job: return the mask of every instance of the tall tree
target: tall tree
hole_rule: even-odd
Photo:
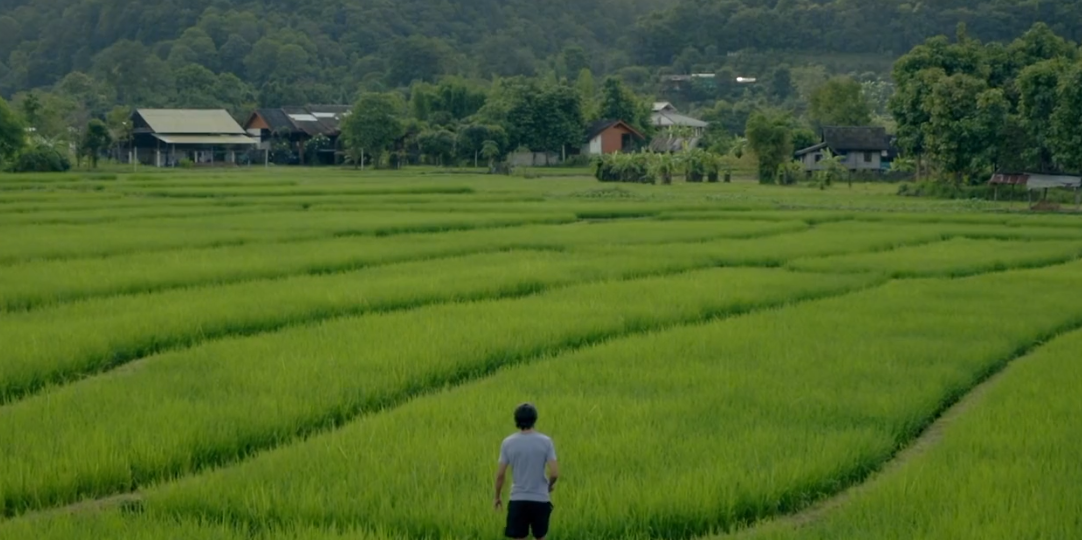
[[[1019,102],[1019,115],[1021,124],[1027,136],[1024,159],[1027,163],[1039,170],[1048,171],[1054,167],[1053,154],[1050,144],[1052,126],[1051,119],[1058,104],[1058,89],[1061,75],[1068,67],[1061,59],[1039,61],[1023,69],[1016,81],[1020,97]]]
[[[607,77],[602,85],[599,118],[606,120],[622,120],[641,132],[647,132],[650,127],[650,110],[645,101],[639,98],[626,87],[621,80],[615,77]]]
[[[825,126],[863,126],[871,123],[871,108],[863,94],[862,85],[857,81],[849,77],[836,77],[829,80],[813,92],[810,100],[808,114],[809,118],[817,128]]]
[[[15,113],[4,99],[0,96],[0,162],[5,162],[15,157],[22,149],[26,143],[26,137],[25,126],[21,118]]]
[[[569,45],[562,50],[560,59],[562,64],[562,71],[565,77],[571,81],[574,82],[582,71],[590,67],[586,52],[580,45]]]
[[[43,107],[40,99],[35,92],[30,92],[23,98],[19,104],[19,108],[26,123],[31,127],[36,127],[40,120],[41,111]]]
[[[1057,92],[1058,105],[1051,118],[1051,130],[1049,142],[1057,165],[1063,169],[1072,173],[1082,173],[1082,129],[1078,129],[1082,124],[1082,62],[1076,62],[1061,78]]]
[[[756,155],[759,167],[759,182],[769,184],[775,183],[779,166],[789,161],[794,151],[792,139],[792,119],[788,114],[782,111],[769,109],[760,109],[750,116],[745,130],[749,149]]]
[[[365,155],[378,157],[392,148],[393,144],[403,135],[404,127],[402,122],[405,107],[399,95],[386,93],[365,93],[359,97],[350,114],[342,123],[342,136],[346,147],[355,165],[360,166]]]
[[[432,82],[448,70],[451,56],[451,52],[446,43],[439,39],[418,35],[414,35],[407,38],[397,40],[390,45],[387,54],[389,70],[387,77],[390,84],[396,86],[407,86],[414,81],[421,81]]]
[[[776,100],[783,101],[787,100],[792,95],[793,85],[792,74],[789,68],[785,66],[781,66],[774,69],[770,78],[770,93]]]
[[[113,140],[108,127],[104,122],[94,119],[89,122],[83,136],[80,146],[80,150],[82,154],[89,158],[93,168],[97,168],[101,153],[112,145]]]
[[[957,74],[942,79],[933,89],[924,106],[929,118],[925,131],[927,151],[944,170],[960,183],[967,175],[972,175],[993,164],[995,156],[992,152],[996,145],[998,131],[1005,121],[1006,103],[1000,90],[990,89],[984,81],[965,74]]]

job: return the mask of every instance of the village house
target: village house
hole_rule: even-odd
[[[676,152],[688,148],[695,148],[705,134],[708,123],[679,113],[675,107],[669,102],[655,102],[651,115],[651,123],[656,128],[657,134],[650,143],[651,150],[658,152]]]
[[[622,120],[603,120],[591,124],[587,131],[587,143],[582,152],[583,154],[592,155],[610,154],[617,152],[625,152],[633,149],[636,143],[645,140],[645,136]]]
[[[828,153],[841,158],[841,163],[851,172],[882,172],[888,170],[896,154],[896,150],[884,127],[866,126],[864,127],[823,127],[821,134],[821,140],[818,144],[796,151],[795,158],[801,162],[806,172],[813,172],[823,168],[822,161]]]
[[[244,129],[224,109],[208,110],[172,109],[136,109],[132,116],[133,158],[136,162],[157,167],[173,167],[187,160],[196,165],[236,164],[238,153],[244,153],[255,148],[260,141],[247,135]]]
[[[304,165],[308,159],[306,148],[309,141],[320,137],[325,138],[325,143],[315,150],[315,162],[322,164],[336,164],[341,153],[339,142],[342,120],[350,112],[350,107],[345,105],[310,105],[302,107],[290,107],[259,109],[251,114],[244,127],[249,134],[259,138],[259,147],[269,153],[275,141],[285,141],[289,146],[296,159],[294,163]]]

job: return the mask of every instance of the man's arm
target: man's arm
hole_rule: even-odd
[[[494,508],[498,511],[502,505],[502,492],[506,477],[506,472],[508,465],[506,462],[500,462],[496,476],[495,485]]]
[[[550,439],[548,452],[546,458],[549,475],[549,479],[548,492],[552,492],[559,476],[559,471],[556,453],[554,446]]]
[[[548,490],[551,493],[554,489],[554,487],[558,479],[559,475],[559,471],[558,464],[555,458],[551,458],[547,463],[549,473],[549,477]]]

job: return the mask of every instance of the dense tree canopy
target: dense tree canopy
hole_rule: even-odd
[[[933,38],[916,47],[896,63],[893,75],[899,89],[890,103],[901,146],[913,156],[929,158],[939,171],[958,180],[983,181],[992,170],[1027,170],[1043,172],[1082,172],[1082,161],[1077,150],[1082,142],[1078,127],[1082,122],[1082,94],[1078,89],[1080,68],[1076,46],[1057,35],[1046,25],[1038,24],[1008,45],[996,43],[983,44],[972,37],[964,26],[960,27],[953,42],[944,37]]]

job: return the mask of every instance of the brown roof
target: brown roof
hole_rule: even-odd
[[[591,124],[587,130],[587,140],[591,140],[593,139],[605,131],[618,126],[623,128],[640,139],[645,139],[645,136],[622,120],[601,120]]]

